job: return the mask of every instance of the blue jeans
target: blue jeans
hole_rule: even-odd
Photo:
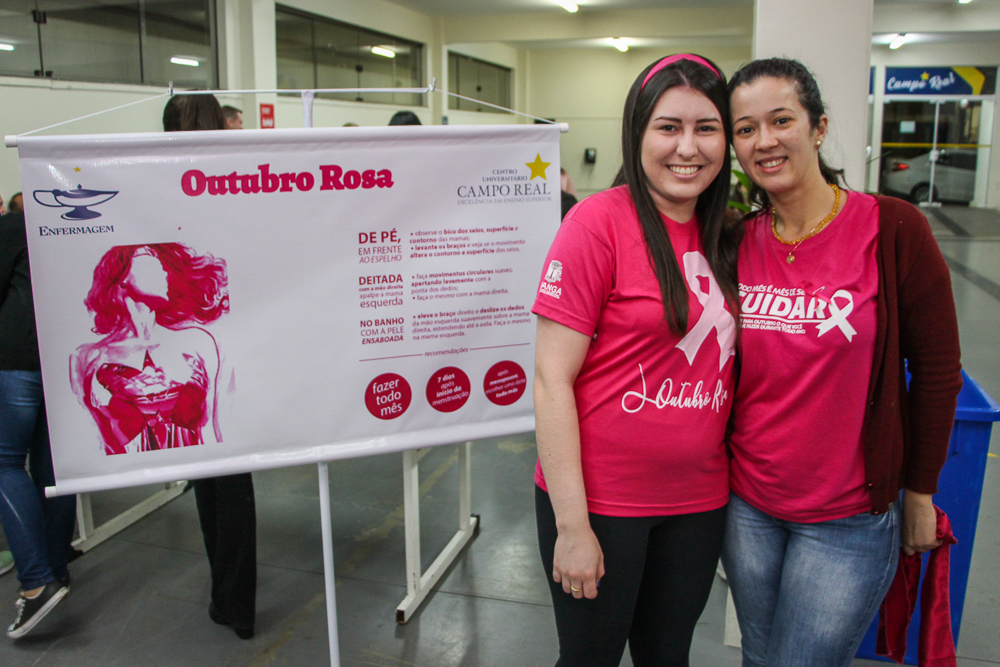
[[[24,591],[35,589],[67,574],[67,559],[74,531],[76,500],[74,496],[45,499],[44,487],[54,485],[54,479],[40,372],[35,371],[0,371],[0,518],[18,570],[18,578]],[[31,477],[24,469],[30,453]]]
[[[732,592],[742,636],[743,667],[844,667],[849,666],[894,577],[898,560],[900,533],[900,511],[897,502],[885,515],[860,514],[841,519],[812,523],[799,523],[777,519],[731,494],[723,554],[722,558]]]

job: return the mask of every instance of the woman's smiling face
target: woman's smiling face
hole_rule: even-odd
[[[752,82],[739,86],[732,92],[731,103],[735,153],[742,168],[753,181],[770,194],[779,194],[791,191],[819,175],[818,151],[827,130],[827,117],[823,115],[815,128],[811,127],[808,113],[799,101],[794,81],[770,77],[762,77]]]
[[[713,182],[721,169],[727,148],[721,114],[708,97],[693,88],[677,86],[669,89],[658,100],[643,135],[641,147],[641,163],[653,201],[661,213],[680,222],[685,222],[693,216],[698,196]]]

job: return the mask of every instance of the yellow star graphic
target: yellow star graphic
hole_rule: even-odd
[[[79,167],[75,167],[74,170],[76,172],[80,172],[81,170],[81,168]]]
[[[547,178],[545,172],[546,168],[552,163],[541,161],[540,154],[536,154],[536,160],[530,163],[525,163],[531,170],[531,176],[529,181],[534,179],[536,177],[540,177],[547,181]]]
[[[930,77],[929,73],[927,72],[923,72],[921,76],[921,79],[925,81],[927,81]]]

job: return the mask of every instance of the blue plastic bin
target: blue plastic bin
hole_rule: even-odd
[[[1000,420],[1000,405],[963,371],[964,384],[958,399],[955,421],[951,437],[949,456],[940,476],[938,492],[935,496],[935,503],[948,515],[958,543],[951,547],[950,599],[953,635],[958,642],[967,587],[990,442],[992,423]],[[905,664],[916,665],[920,619],[919,604],[908,630]],[[875,654],[878,622],[877,617],[867,632],[856,656],[861,658],[892,662]],[[924,566],[928,558],[924,555]]]

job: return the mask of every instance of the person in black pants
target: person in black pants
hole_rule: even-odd
[[[253,482],[250,472],[234,475],[197,480],[193,482],[200,521],[211,571],[212,587],[209,614],[214,623],[232,626],[238,637],[248,639],[254,637],[256,589],[256,520]],[[165,132],[226,129],[225,117],[216,98],[211,95],[175,95],[164,108],[163,123]]]
[[[710,593],[725,531],[729,463],[723,440],[730,409],[739,302],[735,266],[739,236],[726,219],[730,175],[728,93],[724,77],[713,63],[693,54],[680,54],[654,62],[637,77],[626,99],[622,128],[623,165],[613,187],[585,198],[567,214],[550,249],[532,312],[537,315],[534,397],[539,462],[535,471],[537,524],[541,557],[551,592],[559,641],[558,667],[618,667],[627,642],[635,667],[687,667],[694,629]]]
[[[209,614],[214,622],[225,625],[231,625],[240,639],[248,639],[254,636],[256,583],[256,532],[255,499],[251,473],[233,475],[193,481],[201,527],[211,570],[212,587]]]
[[[595,599],[578,599],[564,593],[562,585],[548,577],[560,641],[560,665],[618,665],[627,641],[634,665],[685,664],[696,624],[710,594],[723,541],[727,511],[725,507],[700,513],[650,517],[612,517],[590,513],[590,525],[602,548],[606,572]],[[558,535],[555,517],[549,495],[536,486],[536,521],[544,571],[553,572],[553,556]],[[594,642],[592,637],[605,637],[612,641]]]

